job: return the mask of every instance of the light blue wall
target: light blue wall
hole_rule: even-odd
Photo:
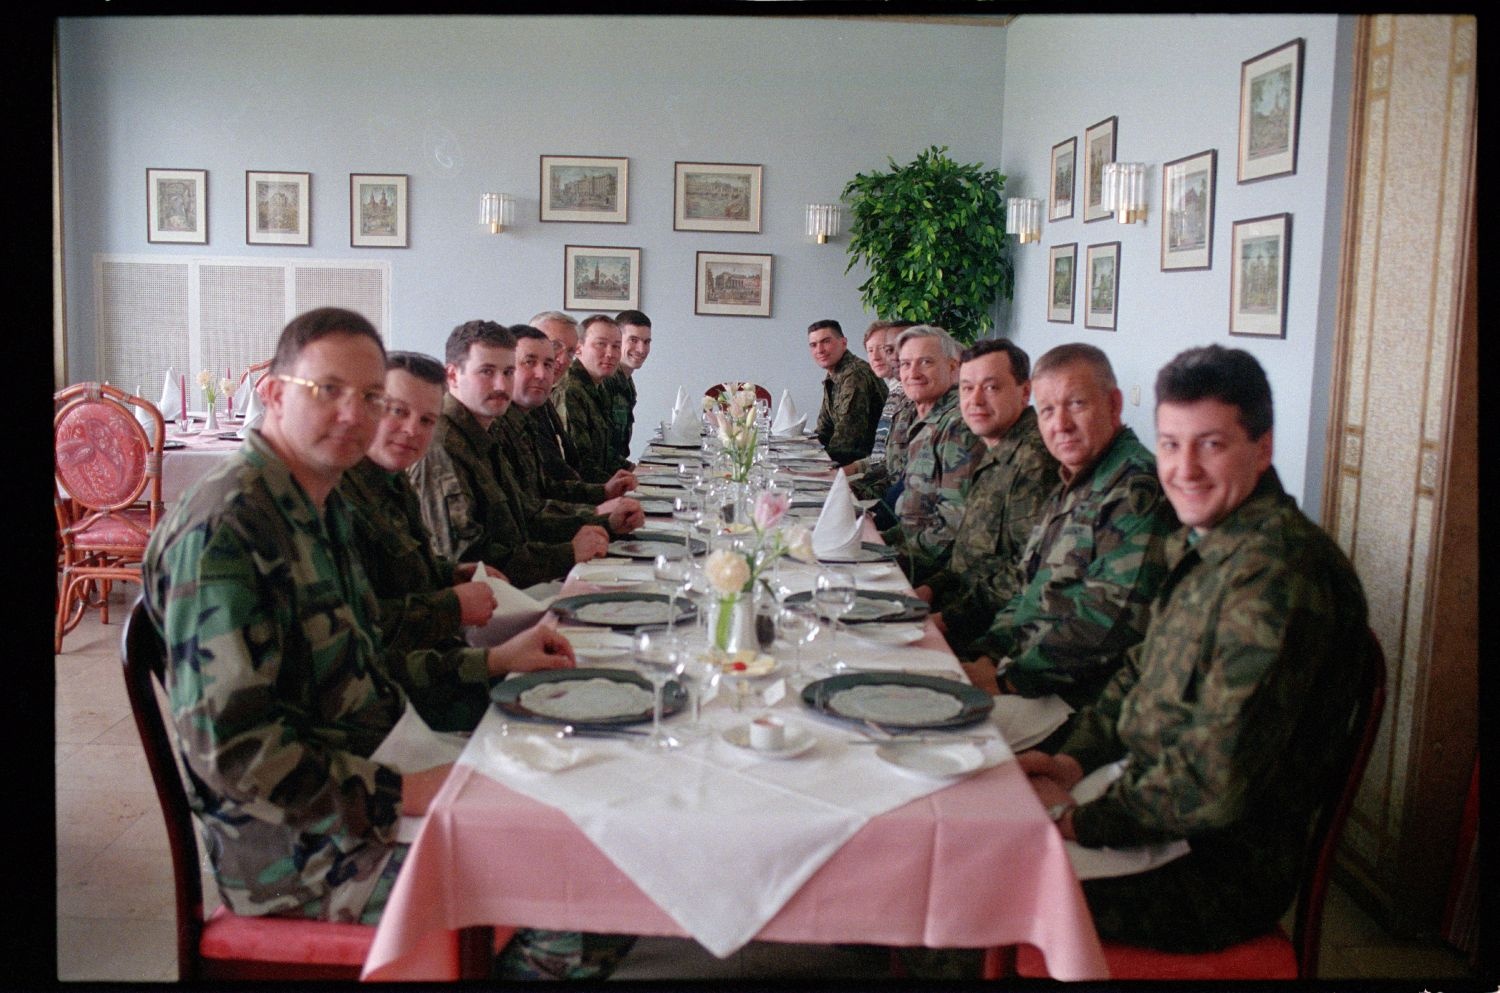
[[[821,375],[807,355],[805,327],[816,318],[837,317],[856,342],[868,320],[857,299],[860,270],[844,275],[846,237],[821,248],[802,238],[804,204],[835,199],[853,174],[909,160],[930,144],[947,144],[958,160],[994,163],[999,153],[1005,28],[823,19],[654,17],[233,18],[65,18],[59,27],[71,378],[88,379],[95,369],[92,260],[96,252],[391,260],[394,268],[392,344],[439,353],[451,327],[475,316],[515,323],[561,305],[564,244],[627,245],[643,248],[642,307],[655,322],[655,351],[640,375],[640,424],[651,425],[665,415],[679,382],[697,388],[731,376],[791,390],[800,409],[817,411]],[[679,160],[763,163],[763,233],[729,235],[672,231],[673,162]],[[629,156],[629,222],[624,225],[538,223],[538,156],[542,153]],[[693,260],[698,249],[775,255],[772,318],[695,318]],[[312,172],[312,246],[246,246],[242,177],[245,169]],[[210,243],[206,246],[147,245],[142,191],[147,167],[209,169]],[[351,249],[348,244],[347,188],[349,172],[410,173],[410,249]],[[478,198],[487,190],[519,196],[515,232],[493,237],[478,223]]]
[[[1017,248],[1015,298],[1009,310],[1010,335],[1034,357],[1062,342],[1087,341],[1107,351],[1126,396],[1125,421],[1153,445],[1152,391],[1156,370],[1182,349],[1214,342],[1252,352],[1267,370],[1276,404],[1275,466],[1289,492],[1316,516],[1321,489],[1337,284],[1352,31],[1350,19],[1331,16],[1025,16],[1007,28],[1003,154],[999,162],[1011,194],[1046,197],[1051,147],[1072,136],[1078,139],[1077,183],[1081,185],[1084,129],[1108,117],[1117,116],[1117,159],[1148,162],[1148,222],[1125,226],[1109,219],[1084,224],[1080,205],[1072,218],[1044,225],[1041,243]],[[1241,62],[1299,37],[1306,41],[1297,174],[1240,185],[1236,183],[1237,119]],[[1228,335],[1231,222],[1281,212],[1292,213],[1291,268],[1285,341]],[[1161,272],[1159,259],[1161,164],[1208,149],[1219,151],[1212,270]],[[1117,331],[1085,330],[1080,290],[1073,325],[1048,323],[1046,316],[1048,246],[1077,242],[1080,271],[1088,244],[1122,242]],[[1131,405],[1131,388],[1140,389],[1140,405]]]

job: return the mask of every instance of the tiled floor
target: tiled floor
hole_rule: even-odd
[[[138,588],[130,586],[116,592],[111,624],[104,627],[93,614],[65,639],[63,653],[56,656],[57,976],[63,981],[163,981],[176,979],[171,866],[163,824],[126,699],[117,655],[127,595],[133,598]],[[886,976],[887,957],[872,951],[754,943],[727,960],[718,960],[690,941],[644,938],[616,974],[621,979],[845,978],[876,979]],[[1330,895],[1325,918],[1321,978],[1442,979],[1471,978],[1463,958],[1442,945],[1392,940],[1336,886]],[[211,904],[217,899],[210,883],[204,891]]]

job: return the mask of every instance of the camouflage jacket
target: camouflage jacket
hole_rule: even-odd
[[[630,459],[630,447],[633,433],[634,411],[637,401],[637,392],[632,375],[627,374],[622,365],[602,383],[610,399],[611,447],[615,455],[628,463]]]
[[[878,457],[872,454],[869,458],[857,461],[853,467],[864,475],[851,482],[851,487],[857,497],[864,499],[884,499],[892,486],[902,481],[905,472],[910,434],[917,419],[916,404],[902,392],[891,396],[897,396],[883,454]],[[892,510],[896,500],[891,499]]]
[[[243,447],[191,490],[154,531],[143,562],[143,584],[148,610],[167,647],[166,686],[193,809],[200,823],[223,901],[237,914],[258,915],[290,911],[320,899],[326,919],[358,920],[369,882],[389,854],[401,808],[401,781],[397,772],[368,758],[402,715],[407,697],[381,664],[375,599],[356,554],[348,509],[335,491],[320,512],[257,430],[251,430]]]
[[[997,659],[1008,655],[1013,662],[1005,675],[1021,694],[1033,697],[1055,692],[1077,709],[1092,702],[1119,665],[1125,651],[1144,636],[1149,604],[1164,578],[1163,542],[1178,523],[1156,477],[1154,459],[1129,428],[1123,428],[1095,464],[1053,491],[1022,555],[1024,588],[1004,607],[970,650]]]
[[[581,363],[576,360],[569,367],[563,379],[565,386],[559,409],[566,430],[577,450],[579,472],[586,481],[604,483],[618,470],[629,467],[629,462],[615,454],[612,445],[611,397],[604,383],[595,384]]]
[[[608,517],[596,513],[593,505],[570,500],[560,494],[570,489],[565,485],[554,486],[553,481],[544,473],[540,454],[535,446],[535,435],[527,428],[532,419],[527,412],[513,404],[492,426],[491,431],[499,438],[499,457],[505,464],[510,478],[515,481],[528,519],[542,535],[558,535],[568,540],[584,525],[593,524],[608,528]]]
[[[607,499],[604,484],[584,481],[576,467],[578,458],[555,407],[550,398],[544,404],[525,413],[525,425],[538,459],[548,492],[556,498],[595,506]]]
[[[563,577],[575,562],[571,542],[538,540],[531,532],[518,488],[498,453],[498,436],[482,427],[462,403],[449,394],[444,397],[440,439],[435,439],[427,455],[407,471],[420,500],[423,520],[432,536],[434,551],[441,556],[496,565],[518,588]]]
[[[965,495],[975,465],[986,449],[983,442],[968,428],[959,411],[957,386],[953,386],[935,402],[929,412],[914,423],[908,437],[905,485],[894,507],[898,523],[884,534],[886,542],[899,550],[901,562],[910,580],[916,585],[947,563],[956,531],[964,513]]]
[[[882,407],[888,392],[885,382],[875,375],[867,362],[847,350],[844,355],[828,373],[823,382],[823,398],[816,424],[816,434],[831,460],[841,466],[866,457],[870,454]]]
[[[894,414],[905,398],[904,390],[898,379],[886,381],[888,391],[886,399],[882,407],[871,452],[866,461],[875,461],[883,458],[891,428]]]
[[[1090,846],[1127,846],[1186,837],[1199,868],[1232,892],[1265,892],[1272,924],[1293,898],[1305,836],[1316,806],[1335,794],[1349,756],[1348,717],[1359,693],[1362,651],[1368,623],[1362,586],[1341,549],[1294,505],[1271,468],[1240,507],[1194,543],[1185,527],[1165,543],[1169,573],[1151,607],[1149,629],[1092,707],[1082,711],[1062,751],[1077,758],[1086,772],[1128,755],[1125,772],[1101,797],[1076,809],[1072,818],[1080,843]]]
[[[1057,479],[1058,463],[1047,450],[1039,432],[1035,410],[1028,406],[995,446],[987,448],[974,465],[963,501],[963,516],[957,528],[948,565],[925,579],[933,591],[932,608],[942,613],[949,643],[957,647],[985,631],[999,610],[1022,589],[1021,556]]]

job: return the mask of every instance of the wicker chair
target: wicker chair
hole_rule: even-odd
[[[757,384],[752,384],[756,397],[758,401],[763,401],[768,405],[772,404],[772,397],[768,389]],[[708,398],[713,398],[721,395],[724,391],[724,383],[717,383],[707,388],[704,392],[704,396]]]

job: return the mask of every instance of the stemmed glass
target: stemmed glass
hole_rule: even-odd
[[[684,546],[686,555],[691,559],[692,551],[692,523],[699,513],[695,498],[691,492],[672,497],[672,508],[671,517],[682,525],[684,536]]]
[[[684,725],[679,725],[676,730],[678,735],[685,738],[702,737],[709,729],[701,723],[702,698],[706,690],[718,683],[722,676],[722,669],[710,661],[692,653],[684,647],[682,651],[683,667],[678,677],[688,691],[690,711],[690,720]]]
[[[677,739],[664,733],[661,726],[664,687],[674,678],[681,674],[686,660],[686,654],[672,636],[672,632],[663,632],[644,627],[634,629],[633,640],[634,659],[653,686],[653,726],[651,734],[643,744],[650,749],[671,749],[681,745]]]
[[[840,671],[847,666],[835,653],[836,643],[840,627],[839,619],[854,608],[857,592],[852,573],[847,569],[830,566],[821,570],[816,579],[813,598],[820,615],[830,618],[832,622],[828,652],[823,664],[831,673]]]
[[[802,671],[802,648],[816,636],[818,629],[818,619],[810,603],[783,602],[777,616],[777,628],[782,637],[793,645],[794,653],[791,668],[793,675],[800,675]]]
[[[686,593],[687,587],[691,579],[692,563],[690,558],[676,556],[670,553],[663,553],[656,556],[653,563],[654,578],[669,587],[669,599],[668,630],[675,635],[678,611],[677,602],[679,594]]]

